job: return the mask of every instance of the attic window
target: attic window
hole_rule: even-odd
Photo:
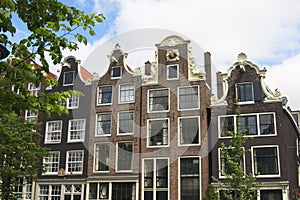
[[[68,71],[70,72],[65,72],[64,75],[63,85],[65,86],[68,85],[73,85],[74,83],[74,71]]]
[[[238,83],[237,86],[237,98],[239,101],[240,102],[249,102],[254,101],[253,88],[253,84],[251,83]]]
[[[115,67],[113,67],[112,70],[112,78],[121,78],[121,67],[119,66]]]

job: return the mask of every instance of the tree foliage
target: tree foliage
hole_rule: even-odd
[[[58,82],[54,79],[47,76],[49,72],[49,65],[60,63],[63,56],[61,51],[65,49],[73,50],[77,49],[79,43],[87,44],[87,39],[86,35],[95,35],[94,27],[97,23],[101,23],[104,19],[103,14],[87,14],[73,7],[71,7],[55,0],[0,0],[0,44],[8,48],[13,56],[9,60],[0,60],[0,191],[0,199],[6,200],[13,199],[12,189],[15,187],[17,177],[24,177],[33,178],[40,169],[39,161],[47,152],[38,145],[40,135],[37,130],[38,121],[30,122],[25,121],[24,114],[25,110],[30,110],[36,113],[41,113],[48,116],[53,112],[60,114],[67,113],[67,109],[58,103],[65,101],[72,95],[78,95],[75,91],[66,92],[55,92],[46,95],[42,92],[32,96],[25,86],[28,83],[32,83],[37,86],[41,84],[42,89],[52,86]],[[28,35],[17,42],[14,36],[18,31],[16,27],[20,20],[27,28]],[[48,54],[52,61],[49,64],[46,59]],[[86,32],[81,35],[78,30]],[[34,63],[37,59],[41,65]]]
[[[236,132],[227,132],[226,135],[231,136],[231,138],[228,144],[222,143],[221,146],[220,152],[223,156],[225,161],[225,169],[219,171],[225,177],[222,181],[215,178],[214,179],[219,183],[222,193],[226,199],[235,200],[249,200],[258,198],[254,189],[257,185],[255,176],[252,174],[246,174],[244,168],[244,157],[248,150],[245,150],[243,146],[248,138],[244,136],[247,130],[241,130],[240,119],[240,111],[238,107],[237,112],[237,127]]]

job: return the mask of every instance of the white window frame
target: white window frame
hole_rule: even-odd
[[[277,145],[263,145],[259,146],[251,146],[251,151],[252,167],[252,174],[258,178],[268,178],[281,177],[281,170],[279,150],[279,146]],[[258,149],[259,148],[276,148],[277,154],[278,173],[279,174],[269,175],[255,175],[255,166],[254,153],[254,149]]]
[[[170,122],[169,118],[156,118],[154,119],[148,119],[147,122],[147,148],[154,148],[169,147],[170,145]],[[168,137],[168,141],[166,145],[163,144],[159,145],[150,145],[150,131],[149,133],[150,123],[152,121],[160,121],[162,120],[167,120],[168,126],[168,134],[167,132]]]
[[[199,85],[190,85],[186,86],[178,87],[177,90],[178,97],[177,98],[178,104],[177,102],[177,107],[179,111],[193,110],[197,110],[200,109],[200,96]],[[197,87],[198,94],[198,98],[197,103],[198,101],[197,107],[193,108],[180,108],[180,89],[185,88],[194,88],[192,87]]]
[[[42,175],[58,175],[58,174],[60,167],[60,151],[53,151],[49,152],[49,155],[43,158],[43,165],[45,168],[46,169],[48,168],[47,165],[50,166],[52,167],[50,168],[53,168],[52,164],[57,164],[57,171],[53,172],[50,172],[45,170]],[[57,154],[57,157],[58,161],[57,162],[53,162],[54,156],[53,158],[54,154]],[[46,162],[46,159],[50,160],[52,162]]]
[[[123,83],[125,84],[120,84],[119,87],[119,96],[118,100],[119,104],[123,104],[134,103],[135,101],[135,84],[133,83]],[[122,101],[122,96],[121,98],[122,89],[121,91],[122,86],[126,86],[128,85],[133,86],[133,95],[131,95],[129,94],[129,98],[130,100],[130,96],[133,96],[133,99],[128,101]],[[127,90],[125,90],[130,92],[128,93],[131,93],[131,90]]]
[[[25,111],[25,119],[30,122],[38,120],[38,113],[33,112],[31,109],[29,109]]]
[[[52,199],[52,197],[59,197],[60,199],[64,199],[64,195],[71,195],[71,200],[74,200],[74,195],[80,195],[80,200],[84,200],[84,183],[59,183],[54,184],[52,181],[52,183],[48,183],[38,184],[37,190],[36,193],[36,197],[39,199],[45,199],[42,197],[47,197],[48,200]],[[60,186],[60,194],[58,195],[52,195],[53,186]],[[43,194],[41,194],[41,186],[48,186],[48,192]],[[81,186],[81,191],[75,191],[75,186]],[[73,191],[66,191],[66,187],[67,185],[72,187],[71,190]]]
[[[13,191],[14,196],[18,199],[27,200],[31,200],[33,197],[34,187],[33,187],[34,185],[32,181],[28,181],[28,182],[23,178],[17,178],[18,184],[18,185],[14,187],[14,193]]]
[[[39,86],[34,85],[36,84],[30,83],[28,85],[28,91],[29,91],[31,96],[36,96],[37,97],[39,92],[40,92],[41,89],[39,84]]]
[[[65,73],[64,71],[63,82],[63,86],[69,86],[74,85],[75,79],[75,72],[73,71],[66,71]],[[73,73],[73,79],[72,83],[65,83],[65,75],[68,73]]]
[[[84,164],[84,150],[70,150],[66,152],[66,166],[65,164],[66,168],[65,173],[68,175],[78,175],[83,173],[84,166],[83,162]],[[82,160],[80,161],[74,161],[70,163],[69,161],[70,153],[82,153]],[[81,171],[77,171],[73,172],[74,171],[69,171],[68,169],[69,164],[81,164]]]
[[[262,113],[254,113],[240,114],[241,117],[246,116],[251,116],[256,115],[257,135],[245,135],[245,137],[270,137],[277,136],[276,118],[276,113],[274,112],[264,112]],[[262,116],[263,115],[273,115],[274,129],[274,134],[260,134],[260,116]],[[237,121],[238,119],[236,114],[234,115],[224,115],[218,116],[218,137],[221,139],[231,138],[231,136],[222,136],[221,133],[222,132],[221,125],[221,118],[224,117],[234,117],[234,131],[236,134],[237,128]]]
[[[183,156],[178,158],[178,199],[181,200],[181,159],[190,158],[198,158],[199,160],[199,193],[200,193],[199,197],[201,197],[198,199],[202,199],[202,189],[201,185],[202,187],[201,180],[202,182],[201,175],[201,162],[202,164],[201,159],[202,159],[201,156]]]
[[[222,148],[218,148],[218,169],[219,173],[218,171],[219,177],[220,179],[224,179],[226,178],[223,174],[222,176],[221,169],[222,171],[221,167],[222,169],[221,164],[222,166],[221,157],[221,152]],[[246,163],[245,152],[243,156],[243,160],[242,163],[243,161],[244,170],[244,174],[246,174]],[[245,149],[246,148],[242,147],[242,150],[245,151]],[[231,148],[227,148],[225,149],[229,149]]]
[[[95,137],[104,137],[111,136],[112,128],[112,113],[110,112],[106,112],[104,113],[97,113],[96,116],[96,124],[95,133]],[[99,130],[98,123],[99,115],[108,115],[106,114],[110,114],[110,133],[108,134],[98,134],[98,128]],[[102,120],[101,122],[103,122]]]
[[[169,112],[170,110],[170,89],[168,88],[161,88],[157,89],[149,89],[147,92],[147,112],[150,113],[154,113]],[[168,90],[168,108],[169,109],[165,110],[154,111],[150,109],[150,92],[153,91],[157,91],[159,90]]]
[[[73,120],[69,120],[68,135],[68,141],[66,142],[71,143],[80,142],[84,142],[85,138],[86,128],[86,119],[71,119]],[[75,121],[80,122],[84,123],[83,124],[81,129],[79,129],[71,130],[72,125],[71,127],[72,122],[77,122]],[[83,132],[80,134],[81,138],[79,139],[71,139],[71,131],[75,132]],[[77,135],[79,133],[75,134]]]
[[[149,158],[143,158],[142,161],[142,191],[141,189],[142,195],[141,193],[142,199],[144,199],[144,195],[145,191],[152,191],[153,193],[153,199],[156,199],[156,192],[159,191],[167,191],[168,196],[168,200],[170,199],[170,158],[168,157],[154,157],[156,158],[151,157]],[[167,177],[168,175],[168,184],[167,188],[157,188],[156,182],[157,166],[156,164],[157,160],[167,160],[168,165],[167,163],[168,172]],[[145,171],[144,172],[145,166],[145,160],[153,160],[153,188],[149,189],[145,188],[145,181],[144,177]]]
[[[134,163],[133,164],[134,160],[134,141],[118,141],[116,145],[116,166],[115,164],[116,168],[116,172],[120,172],[124,173],[122,172],[128,173],[126,172],[131,173],[133,171]],[[119,145],[118,147],[119,143],[132,143],[132,152],[131,165],[131,169],[125,170],[119,170],[118,167],[119,154],[118,156]]]
[[[134,133],[135,121],[135,117],[134,113],[135,115],[134,111],[121,111],[123,112],[119,112],[118,115],[117,131],[117,135],[133,135]],[[125,133],[121,133],[119,132],[120,124],[120,114],[122,113],[132,113],[133,115],[132,130],[132,132]]]
[[[100,85],[102,86],[97,86],[97,100],[96,104],[97,106],[101,106],[112,105],[113,101],[113,96],[114,98],[113,91],[113,86],[111,85]],[[104,88],[105,87],[111,87],[111,102],[109,103],[99,103],[99,101],[100,95],[99,97],[100,88]]]
[[[67,102],[66,105],[67,109],[75,109],[79,108],[80,97],[78,96],[73,96],[73,95],[69,98],[67,98]]]
[[[46,123],[45,138],[45,144],[54,144],[61,143],[62,134],[63,124],[62,120],[57,120],[53,121],[47,121]],[[58,133],[59,135],[59,139],[57,140],[48,140],[48,136],[49,132],[48,129],[49,127],[49,123],[60,123],[60,130],[58,131],[52,131],[50,132],[51,134],[54,133]]]
[[[254,89],[253,82],[242,82],[240,83],[236,83],[235,89],[236,93],[235,92],[236,96],[236,99],[239,100],[239,85],[242,85],[251,84],[252,90],[252,100],[248,101],[239,101],[238,103],[239,105],[250,104],[254,104]]]
[[[111,79],[120,79],[122,76],[122,66],[114,66],[113,68],[112,66],[111,75]],[[120,76],[116,77],[113,76],[113,69],[115,69],[116,68],[120,68]]]
[[[177,64],[173,64],[171,65],[167,65],[167,80],[178,80],[179,78],[179,65]],[[169,75],[170,75],[169,72],[170,68],[168,67],[172,67],[175,66],[177,67],[176,72],[177,73],[176,78],[170,78]]]
[[[110,155],[111,151],[110,144],[112,143],[108,142],[96,142],[94,145],[94,152],[93,167],[93,172],[96,173],[109,173],[110,169]],[[97,167],[98,163],[97,165],[99,158],[97,156],[97,145],[102,145],[100,144],[106,145],[108,144],[109,146],[108,159],[106,159],[105,164],[108,165],[108,170],[97,170]],[[101,153],[100,151],[99,155]]]
[[[190,116],[186,117],[178,117],[178,146],[197,146],[201,145],[201,133],[200,120],[200,116]],[[198,120],[198,143],[196,144],[181,144],[181,119],[194,119],[197,118]]]

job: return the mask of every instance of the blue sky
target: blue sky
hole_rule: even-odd
[[[139,67],[144,61],[153,59],[155,47],[168,33],[179,33],[186,39],[190,39],[204,50],[210,52],[216,70],[224,72],[235,62],[239,53],[243,52],[247,54],[249,60],[255,63],[261,68],[265,67],[268,69],[266,81],[273,92],[277,87],[284,96],[288,96],[289,104],[293,109],[300,109],[300,94],[298,90],[300,69],[300,0],[247,0],[184,0],[84,0],[63,0],[62,2],[88,12],[103,13],[107,19],[96,27],[96,36],[89,38],[88,46],[81,46],[78,52],[65,52],[66,56],[75,55],[89,71],[101,74],[106,67],[107,56],[110,52],[114,44],[109,43],[118,42],[125,52],[129,53],[128,61],[132,68]],[[157,37],[146,33],[138,36],[148,40],[153,39],[152,46],[140,43],[141,47],[137,49],[138,44],[134,46],[135,38],[131,38],[135,30],[145,30],[153,29],[157,31],[161,30],[161,35]],[[91,54],[98,49],[102,49],[97,57],[93,57],[93,63],[104,63],[94,67],[90,64]],[[201,64],[201,57],[197,60]],[[125,35],[127,39],[121,38]]]

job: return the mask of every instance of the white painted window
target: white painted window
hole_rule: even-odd
[[[74,119],[69,121],[69,127],[68,138],[68,142],[83,142],[85,137],[86,120],[84,119]]]
[[[179,144],[182,145],[195,145],[200,144],[200,134],[199,121],[199,117],[180,117],[179,120],[179,132],[180,140]]]
[[[130,111],[128,112],[120,112],[118,115],[118,134],[133,134],[134,130],[133,131],[134,125],[134,112]]]
[[[174,79],[178,79],[179,75],[178,71],[179,72],[178,66],[177,64],[175,65],[168,65],[167,68],[167,79],[170,80]]]
[[[25,119],[30,122],[36,121],[38,117],[38,115],[35,111],[34,113],[31,109],[27,110],[25,112]]]
[[[254,98],[253,83],[239,83],[237,84],[236,85],[236,90],[237,98],[240,103],[243,103],[254,102]]]
[[[14,188],[14,189],[13,193],[15,198],[19,200],[21,199],[26,200],[31,200],[32,196],[32,185],[31,181],[24,180],[24,178],[17,178],[17,184]]]
[[[117,171],[132,171],[133,161],[133,142],[129,141],[130,142],[118,142],[117,145]]]
[[[148,93],[148,111],[151,112],[164,112],[169,110],[169,89],[157,89],[153,90],[149,90]]]
[[[119,86],[119,103],[131,103],[135,101],[135,93],[134,84],[132,83],[128,83],[130,84],[123,84]]]
[[[74,71],[70,71],[68,72],[64,72],[64,76],[63,83],[64,86],[73,85],[74,83],[75,75]]]
[[[49,155],[43,158],[43,166],[45,167],[45,171],[44,174],[47,175],[57,175],[59,170],[60,153],[59,151],[52,151],[54,152],[49,152]]]
[[[221,178],[225,178],[225,174],[228,174],[232,173],[232,169],[233,170],[228,163],[228,161],[225,156],[227,152],[231,157],[233,156],[232,149],[225,149],[223,153],[221,148],[218,149],[219,165],[219,177]],[[239,165],[240,166],[243,168],[245,174],[245,155],[242,156],[244,157],[240,160]],[[244,151],[244,149],[243,147],[241,151]]]
[[[84,151],[80,150],[76,150],[72,151],[68,151],[67,154],[67,160],[66,167],[67,165],[66,172],[68,174],[82,174],[83,170],[83,163],[84,155]]]
[[[71,96],[71,97],[67,99],[67,107],[68,109],[72,109],[79,108],[79,97],[77,96]]]
[[[58,200],[62,199],[67,200],[83,200],[84,190],[83,184],[77,183],[79,184],[39,184],[37,188],[37,192],[38,198],[40,200],[45,200],[49,199],[54,200]]]
[[[98,114],[97,115],[97,129],[96,136],[110,135],[111,133],[111,113],[100,113]]]
[[[31,96],[38,96],[38,94],[40,91],[40,85],[38,86],[34,85],[36,84],[30,83],[28,85],[28,91],[29,91]]]
[[[110,143],[106,142],[100,142],[102,143],[97,143],[95,144],[94,169],[95,172],[107,172],[109,171],[110,161],[110,157],[109,159],[110,153]]]
[[[45,142],[46,143],[60,143],[61,141],[62,125],[62,121],[48,121],[46,124]]]
[[[99,87],[98,88],[98,98],[97,105],[108,105],[112,104],[112,86],[101,86]]]
[[[186,87],[180,87],[178,90],[178,108],[179,110],[194,109],[198,109],[199,107],[200,100],[199,97],[199,87],[197,86],[190,86]]]
[[[112,72],[111,76],[113,80],[114,79],[121,78],[122,74],[122,68],[119,66],[114,66],[116,67],[112,67],[112,71],[111,74]]]
[[[169,120],[167,119],[152,119],[148,120],[148,147],[152,147],[167,146],[169,143]]]

